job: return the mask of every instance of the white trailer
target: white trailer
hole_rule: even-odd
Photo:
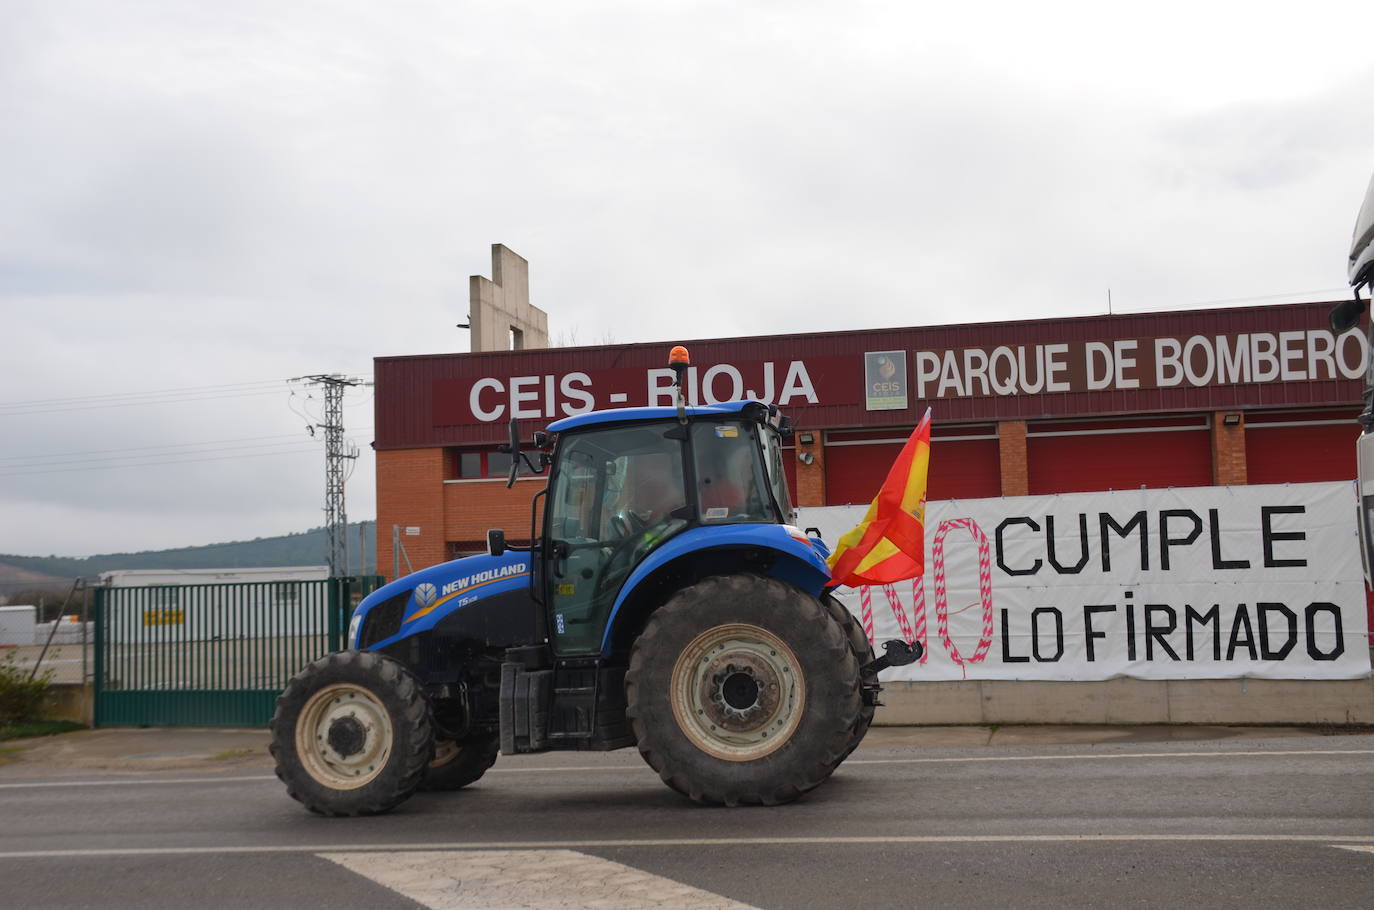
[[[101,574],[100,584],[110,589],[105,594],[107,639],[112,643],[149,643],[254,639],[317,635],[326,632],[329,568],[325,566],[179,570],[117,570]]]
[[[30,605],[0,606],[0,647],[23,646],[32,646],[35,642],[35,628],[37,613],[37,607]]]
[[[173,570],[169,569],[114,570],[102,574],[98,582],[102,585],[117,587],[133,587],[175,585],[229,584],[237,583],[326,580],[329,576],[329,567],[325,565],[314,566],[265,567]]]

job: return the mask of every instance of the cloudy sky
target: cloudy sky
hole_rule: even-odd
[[[1252,2],[928,4],[805,0],[364,3],[0,0],[0,553],[73,555],[190,545],[297,531],[323,523],[323,444],[307,435],[320,394],[288,378],[322,371],[369,378],[373,356],[464,351],[467,276],[490,273],[490,244],[502,241],[530,260],[532,297],[565,342],[642,341],[1086,314],[1127,311],[1341,296],[1350,231],[1374,163],[1374,61],[1367,44],[1374,16],[1368,3],[1310,1],[1267,16]],[[374,517],[370,392],[350,392],[345,425],[364,451],[347,492],[351,519]]]

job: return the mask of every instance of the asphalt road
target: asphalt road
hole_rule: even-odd
[[[713,809],[695,806],[663,786],[633,752],[506,757],[477,785],[458,793],[418,795],[389,816],[360,819],[318,819],[291,802],[261,760],[238,764],[217,775],[171,771],[130,776],[0,776],[0,905],[31,907],[464,907],[641,906],[799,908],[1028,907],[1367,907],[1374,903],[1374,736],[1352,735],[1221,741],[951,748],[863,747],[822,787],[798,803],[778,808]]]

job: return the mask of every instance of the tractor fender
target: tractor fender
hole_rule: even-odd
[[[468,605],[497,595],[528,590],[530,583],[530,553],[518,551],[509,551],[501,556],[475,555],[445,562],[397,579],[378,589],[363,600],[355,611],[348,641],[350,647],[359,647],[358,634],[372,609],[388,603],[402,602],[403,606],[386,626],[389,633],[370,643],[367,648],[382,648],[417,633],[430,630],[445,618]]]
[[[631,574],[620,590],[607,621],[601,646],[602,654],[610,654],[618,616],[622,607],[641,585],[670,564],[685,557],[708,550],[747,549],[774,551],[777,557],[762,573],[788,583],[818,597],[830,580],[829,571],[824,557],[814,546],[811,538],[795,527],[769,524],[738,524],[695,527],[675,536],[653,551]]]

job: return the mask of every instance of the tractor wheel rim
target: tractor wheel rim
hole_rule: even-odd
[[[435,742],[435,751],[433,759],[428,764],[429,769],[436,769],[444,766],[457,758],[461,751],[461,747],[453,740],[443,740]]]
[[[388,711],[375,694],[363,687],[346,683],[338,683],[325,687],[310,697],[302,709],[296,728],[297,751],[307,772],[320,784],[335,789],[356,789],[369,783],[381,773],[390,755],[393,738],[393,729]]]
[[[751,761],[773,753],[787,742],[801,720],[805,703],[805,681],[794,652],[777,636],[760,627],[744,624],[727,624],[705,631],[684,648],[674,666],[671,678],[671,703],[679,728],[696,747],[716,757],[737,762]]]

